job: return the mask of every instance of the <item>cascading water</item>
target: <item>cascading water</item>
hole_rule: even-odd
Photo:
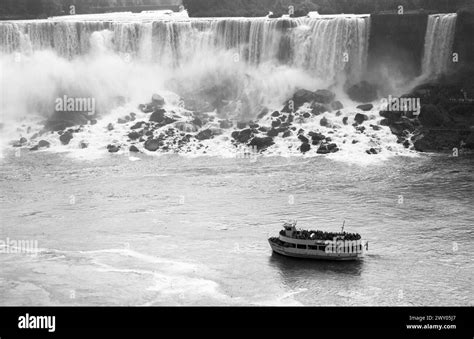
[[[360,80],[364,70],[366,61],[370,18],[366,16],[333,16],[329,17],[294,19],[281,19],[273,20],[264,18],[163,20],[140,22],[106,21],[102,22],[82,20],[26,21],[16,23],[8,22],[0,24],[0,49],[5,53],[19,52],[24,53],[44,49],[53,49],[61,56],[69,58],[85,54],[90,50],[90,38],[93,32],[109,29],[113,32],[113,45],[116,52],[129,53],[144,60],[152,60],[163,65],[172,66],[181,65],[191,59],[215,50],[231,50],[235,52],[235,57],[255,65],[270,62],[298,67],[321,79],[335,81],[337,77],[343,75],[353,82]]]
[[[259,136],[272,136],[274,144],[265,154],[284,155],[300,154],[301,141],[295,131],[303,129],[324,134],[341,149],[335,156],[343,159],[348,154],[358,154],[362,160],[384,149],[389,154],[403,153],[405,149],[391,133],[389,128],[372,128],[371,133],[363,134],[353,126],[357,104],[348,99],[342,89],[344,85],[358,82],[364,78],[369,44],[370,15],[341,15],[300,18],[218,18],[194,19],[179,17],[157,19],[149,14],[126,14],[61,17],[44,20],[0,23],[0,67],[6,71],[0,80],[2,120],[18,120],[26,116],[29,125],[31,116],[50,117],[55,110],[53,103],[64,96],[95,99],[101,121],[74,135],[94,145],[88,148],[89,154],[94,146],[98,154],[103,154],[106,144],[124,142],[131,126],[116,122],[124,120],[124,114],[135,113],[137,119],[150,120],[144,113],[137,112],[137,108],[155,92],[163,96],[167,104],[166,111],[179,121],[172,125],[181,132],[200,131],[189,118],[189,112],[212,114],[217,120],[204,125],[202,129],[217,129],[216,137],[205,141],[210,144],[205,148],[191,141],[184,152],[171,146],[167,150],[192,154],[234,155],[233,134],[236,123],[258,122],[262,129]],[[340,102],[330,102],[312,107],[310,102],[298,109],[294,116],[282,116],[279,122],[262,112],[282,111],[284,102],[293,96],[298,88],[309,90],[330,89]],[[53,134],[47,140],[59,150],[64,147]],[[378,124],[376,111],[367,116],[369,126]],[[20,133],[33,143],[34,128]],[[222,128],[220,119],[232,121],[231,128]],[[12,127],[11,140],[19,135],[13,124],[3,124]],[[312,144],[311,152],[316,155],[319,146]],[[120,96],[124,104],[113,106]],[[67,144],[74,153],[77,145]],[[115,125],[112,133],[108,128],[109,123]],[[39,121],[35,128],[42,129]]]
[[[438,15],[430,15],[428,21],[425,43],[424,55],[422,63],[422,76],[429,78],[448,72],[451,63],[452,53],[452,49],[454,41],[457,14],[440,14]]]

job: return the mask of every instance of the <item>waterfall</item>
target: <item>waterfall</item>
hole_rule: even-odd
[[[425,40],[424,55],[422,63],[422,75],[428,78],[436,76],[447,72],[451,66],[452,51],[454,40],[457,14],[441,14],[437,15],[429,15]]]
[[[115,51],[121,53],[128,53],[143,60],[156,62],[171,67],[176,67],[191,60],[215,51],[228,50],[233,51],[235,58],[253,65],[268,63],[300,68],[321,79],[335,81],[340,77],[356,81],[361,78],[365,70],[367,54],[370,16],[345,16],[341,15],[294,19],[241,18],[209,19],[151,20],[137,20],[133,16],[128,23],[122,15],[119,20],[94,20],[90,17],[75,20],[71,18],[32,21],[6,22],[0,23],[0,51],[7,53],[17,52],[26,53],[43,49],[53,49],[62,57],[73,58],[87,53],[91,47],[91,36],[95,31],[109,30],[113,33],[112,44]]]

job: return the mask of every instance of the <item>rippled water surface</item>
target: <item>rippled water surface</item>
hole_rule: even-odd
[[[397,157],[379,164],[367,166],[351,165],[322,158],[260,158],[255,163],[244,159],[190,158],[168,156],[130,161],[122,155],[89,162],[81,162],[60,155],[41,153],[3,159],[0,167],[1,239],[37,240],[41,250],[37,256],[9,253],[0,254],[0,305],[358,305],[473,305],[474,241],[474,161],[473,157],[422,156],[414,158]],[[266,239],[278,233],[282,220],[298,219],[300,227],[337,231],[346,220],[346,231],[360,233],[369,243],[369,252],[362,261],[349,263],[307,261],[285,258],[271,253]]]

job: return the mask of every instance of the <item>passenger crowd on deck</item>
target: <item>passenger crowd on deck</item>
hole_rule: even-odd
[[[297,231],[294,235],[293,233],[293,238],[304,240],[333,240],[334,238],[338,238],[342,240],[350,240],[348,241],[360,240],[361,238],[360,234],[356,233],[338,232],[328,232],[318,231],[310,230],[312,231],[303,230],[301,231]],[[285,236],[285,232],[283,229],[280,233],[281,235]]]

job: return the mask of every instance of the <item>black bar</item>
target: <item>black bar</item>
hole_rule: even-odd
[[[6,307],[0,309],[0,337],[4,339],[22,336],[43,337],[59,336],[82,333],[145,333],[150,330],[167,328],[181,330],[213,328],[219,329],[230,328],[307,330],[316,333],[369,333],[373,332],[417,337],[424,336],[432,337],[437,336],[449,338],[472,338],[474,334],[472,307],[301,307],[177,307]],[[27,315],[32,316],[55,316],[55,332],[51,333],[46,329],[18,329],[19,317]],[[407,325],[455,325],[457,329],[407,329]],[[455,319],[447,320],[444,316],[455,316]]]

